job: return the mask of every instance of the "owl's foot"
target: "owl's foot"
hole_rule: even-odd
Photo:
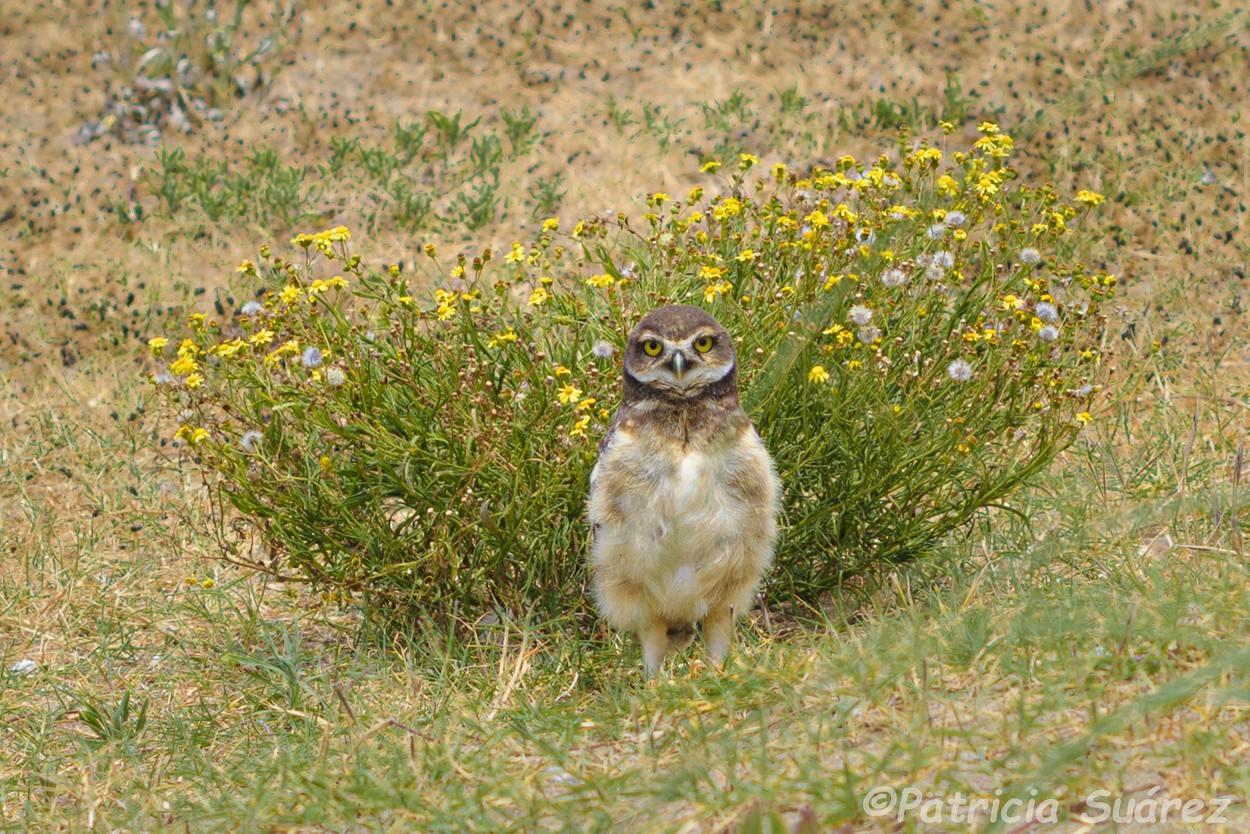
[[[709,656],[718,668],[722,668],[732,643],[734,624],[734,607],[730,605],[714,606],[710,609],[703,622],[703,633]]]
[[[670,645],[670,640],[667,623],[661,620],[655,620],[639,631],[639,637],[642,649],[644,672],[647,678],[652,678],[658,675]]]

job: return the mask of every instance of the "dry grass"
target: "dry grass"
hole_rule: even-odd
[[[110,75],[91,61],[144,6],[67,3],[3,4],[0,52],[7,82],[0,108],[0,310],[0,824],[6,830],[734,830],[756,802],[791,814],[810,804],[826,829],[890,830],[857,804],[872,784],[1057,797],[1066,811],[1099,786],[1119,795],[1239,796],[1226,830],[1243,827],[1250,781],[1244,640],[1250,613],[1242,539],[1246,506],[1241,482],[1250,341],[1245,318],[1250,147],[1244,123],[1249,19],[1215,3],[902,4],[801,4],[784,8],[677,6],[646,12],[598,2],[537,10],[527,3],[431,4],[401,14],[379,2],[303,9],[300,34],[270,86],[192,136],[166,135],[164,144],[229,159],[257,142],[314,165],[331,137],[383,138],[394,120],[457,110],[497,125],[499,108],[528,105],[538,115],[539,149],[505,168],[502,210],[473,240],[501,246],[532,229],[527,190],[542,177],[564,176],[561,216],[637,208],[642,193],[682,188],[712,149],[737,141],[771,159],[800,164],[883,148],[892,132],[870,118],[874,107],[963,108],[968,124],[991,116],[1029,144],[1023,164],[1039,177],[1107,193],[1102,264],[1126,280],[1125,366],[1095,425],[1040,489],[1016,502],[1033,526],[996,517],[937,576],[902,574],[830,608],[827,630],[756,623],[731,674],[717,677],[692,662],[652,689],[635,682],[631,649],[585,635],[558,641],[531,622],[483,627],[479,644],[450,640],[419,622],[411,644],[358,640],[356,622],[301,595],[221,567],[198,485],[147,410],[141,341],[232,289],[231,268],[259,244],[289,235],[264,223],[217,225],[182,216],[120,225],[111,205],[156,207],[148,190],[156,148],[73,141],[84,120],[98,117]],[[376,262],[412,261],[427,238],[463,246],[459,231],[415,235],[384,227],[356,247]],[[346,187],[313,207],[326,224],[355,222],[366,198]],[[712,125],[700,104],[725,103],[735,91],[751,97],[753,116]],[[609,115],[659,104],[677,127],[641,130]],[[83,717],[115,709],[129,691],[133,710],[99,730]],[[779,91],[793,88],[811,101],[804,113],[782,113]],[[29,675],[7,671],[25,658],[38,664]]]

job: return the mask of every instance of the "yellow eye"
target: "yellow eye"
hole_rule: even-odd
[[[698,352],[703,353],[710,351],[713,345],[713,339],[709,336],[704,336],[695,340],[694,345]]]
[[[643,348],[645,353],[650,356],[656,356],[660,354],[662,350],[662,344],[657,340],[651,339],[643,342]]]

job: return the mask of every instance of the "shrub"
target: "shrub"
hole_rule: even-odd
[[[295,238],[295,261],[269,256],[240,268],[275,288],[229,323],[192,318],[193,334],[174,349],[155,339],[152,352],[170,366],[155,377],[164,399],[181,414],[180,436],[235,511],[229,524],[258,531],[271,556],[253,559],[235,544],[228,557],[260,570],[314,582],[334,595],[363,593],[372,600],[470,612],[492,605],[557,612],[580,608],[586,531],[582,502],[598,442],[618,401],[618,355],[631,324],[655,305],[681,301],[703,304],[737,336],[745,403],[777,460],[785,490],[785,524],[769,594],[812,600],[850,574],[919,558],[1025,482],[1073,440],[1104,377],[1104,307],[1116,281],[1077,262],[1075,224],[1102,196],[1084,190],[1070,204],[1049,188],[1024,185],[1008,164],[1013,140],[987,123],[973,149],[958,153],[901,138],[897,156],[865,164],[849,157],[800,177],[744,153],[726,174],[715,161],[703,166],[710,179],[681,202],[656,192],[639,222],[622,215],[563,225],[552,217],[530,244],[515,243],[504,258],[459,256],[445,273],[434,247],[422,279],[365,267],[343,228]]]

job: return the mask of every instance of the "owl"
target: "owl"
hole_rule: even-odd
[[[720,665],[731,646],[735,617],[749,610],[762,575],[772,561],[777,529],[779,482],[772,459],[739,402],[736,352],[729,332],[707,312],[690,305],[661,306],[641,320],[630,334],[624,354],[622,403],[600,447],[598,460],[591,476],[588,511],[592,534],[589,568],[594,596],[602,616],[615,627],[638,633],[646,675],[655,676],[668,653],[691,644],[700,621],[709,656]]]

